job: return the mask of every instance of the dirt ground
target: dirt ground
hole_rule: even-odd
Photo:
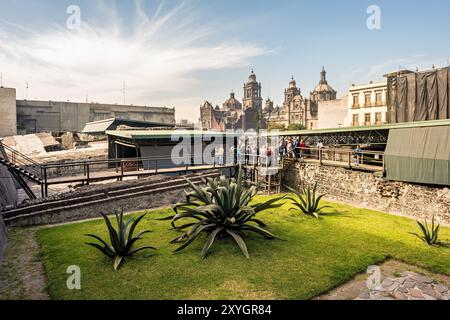
[[[28,228],[23,228],[19,229],[13,229],[9,230],[7,246],[4,259],[0,264],[0,300],[48,300],[49,296],[47,292],[47,280],[45,272],[40,256],[40,250],[39,245],[36,239],[36,229]]]

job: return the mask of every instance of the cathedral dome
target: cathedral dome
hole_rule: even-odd
[[[223,105],[226,110],[235,110],[242,109],[242,105],[235,97],[235,93],[233,92],[231,92],[230,97],[229,99],[225,101]]]
[[[324,67],[323,66],[321,73],[321,79],[318,85],[315,87],[314,92],[316,93],[331,92],[335,92],[335,91],[328,83],[326,79],[326,72]]]
[[[322,84],[322,83],[318,85],[317,85],[314,90],[315,93],[330,92],[334,92],[334,89],[327,83]]]
[[[326,100],[324,101],[332,100],[336,99],[337,92],[329,85],[326,79],[326,72],[324,68],[324,66],[321,72],[321,78],[319,83],[315,88],[313,92],[311,92],[311,100],[317,101],[321,101]]]

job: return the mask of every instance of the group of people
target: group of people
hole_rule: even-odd
[[[305,140],[303,139],[288,137],[290,138],[282,138],[279,145],[279,153],[280,157],[301,158],[303,158],[307,151],[307,146]]]
[[[232,160],[236,155],[238,164],[253,165],[262,165],[271,167],[273,165],[277,163],[279,158],[285,158],[302,159],[312,152],[310,148],[306,143],[304,139],[290,137],[281,139],[278,148],[278,154],[269,146],[261,146],[258,151],[258,147],[256,144],[246,143],[239,144],[236,149],[233,145],[229,150]],[[225,163],[227,157],[224,146],[221,145],[215,148],[215,152],[216,164],[223,166]],[[363,152],[359,144],[354,151],[355,164],[358,166],[362,163]],[[316,146],[317,149],[323,149],[324,147],[323,143],[319,141]]]

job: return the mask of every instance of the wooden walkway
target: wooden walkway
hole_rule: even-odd
[[[371,172],[384,172],[384,168],[381,166],[363,164],[357,165],[354,163],[349,164],[349,163],[344,162],[340,161],[324,160],[320,161],[321,160],[307,159],[303,159],[305,160],[301,160],[305,163],[309,163],[320,164],[324,166],[328,166],[339,167],[348,169],[364,171]]]
[[[216,165],[187,166],[171,168],[162,168],[158,169],[133,171],[117,172],[116,169],[106,170],[99,172],[91,172],[87,174],[83,174],[72,176],[67,176],[55,178],[51,178],[47,180],[46,184],[49,185],[68,184],[73,183],[84,183],[88,184],[91,182],[96,182],[108,180],[122,180],[123,178],[136,177],[142,177],[160,174],[186,174],[190,172],[206,171],[218,169],[227,169],[232,170],[236,165],[231,164],[222,166]]]

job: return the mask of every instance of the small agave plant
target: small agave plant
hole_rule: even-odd
[[[205,187],[200,187],[187,180],[193,191],[186,194],[186,202],[178,204],[174,207],[175,215],[161,220],[172,220],[172,226],[176,230],[184,233],[170,243],[184,243],[174,252],[179,252],[185,249],[203,233],[209,234],[202,251],[202,258],[205,259],[210,248],[218,237],[231,237],[237,244],[246,258],[250,257],[244,238],[247,232],[252,232],[258,234],[267,239],[276,239],[277,237],[265,229],[266,225],[260,220],[256,219],[256,215],[265,210],[279,207],[283,204],[276,204],[285,197],[277,197],[263,203],[249,204],[257,193],[257,186],[245,188],[243,178],[243,172],[240,168],[237,179],[230,179],[224,176],[214,179],[203,180]],[[185,225],[177,226],[177,221],[188,219]]]
[[[299,192],[296,190],[287,186],[286,187],[288,190],[296,195],[296,197],[287,197],[287,199],[292,200],[292,204],[298,208],[292,208],[291,210],[299,210],[305,215],[314,217],[319,220],[320,216],[320,212],[324,209],[330,206],[320,206],[320,202],[325,195],[317,195],[317,182],[312,189],[311,186],[306,187],[302,187],[302,192]]]
[[[97,236],[92,234],[87,234],[86,236],[93,238],[99,241],[102,244],[92,243],[86,243],[86,244],[95,248],[114,261],[114,269],[117,270],[124,260],[124,259],[144,250],[158,250],[153,247],[144,247],[132,250],[133,245],[138,241],[141,240],[143,235],[152,231],[143,231],[134,236],[133,235],[137,226],[146,215],[145,214],[137,218],[130,218],[125,222],[123,218],[123,209],[115,212],[117,223],[117,229],[114,228],[108,216],[104,213],[101,214],[105,221],[109,234],[111,244],[109,244],[104,240]]]
[[[436,246],[441,244],[439,240],[439,238],[440,224],[436,225],[435,220],[435,216],[433,216],[432,220],[431,229],[429,226],[426,220],[423,223],[419,221],[417,221],[418,226],[422,232],[422,236],[416,233],[409,233],[417,237],[426,243],[431,246]]]

